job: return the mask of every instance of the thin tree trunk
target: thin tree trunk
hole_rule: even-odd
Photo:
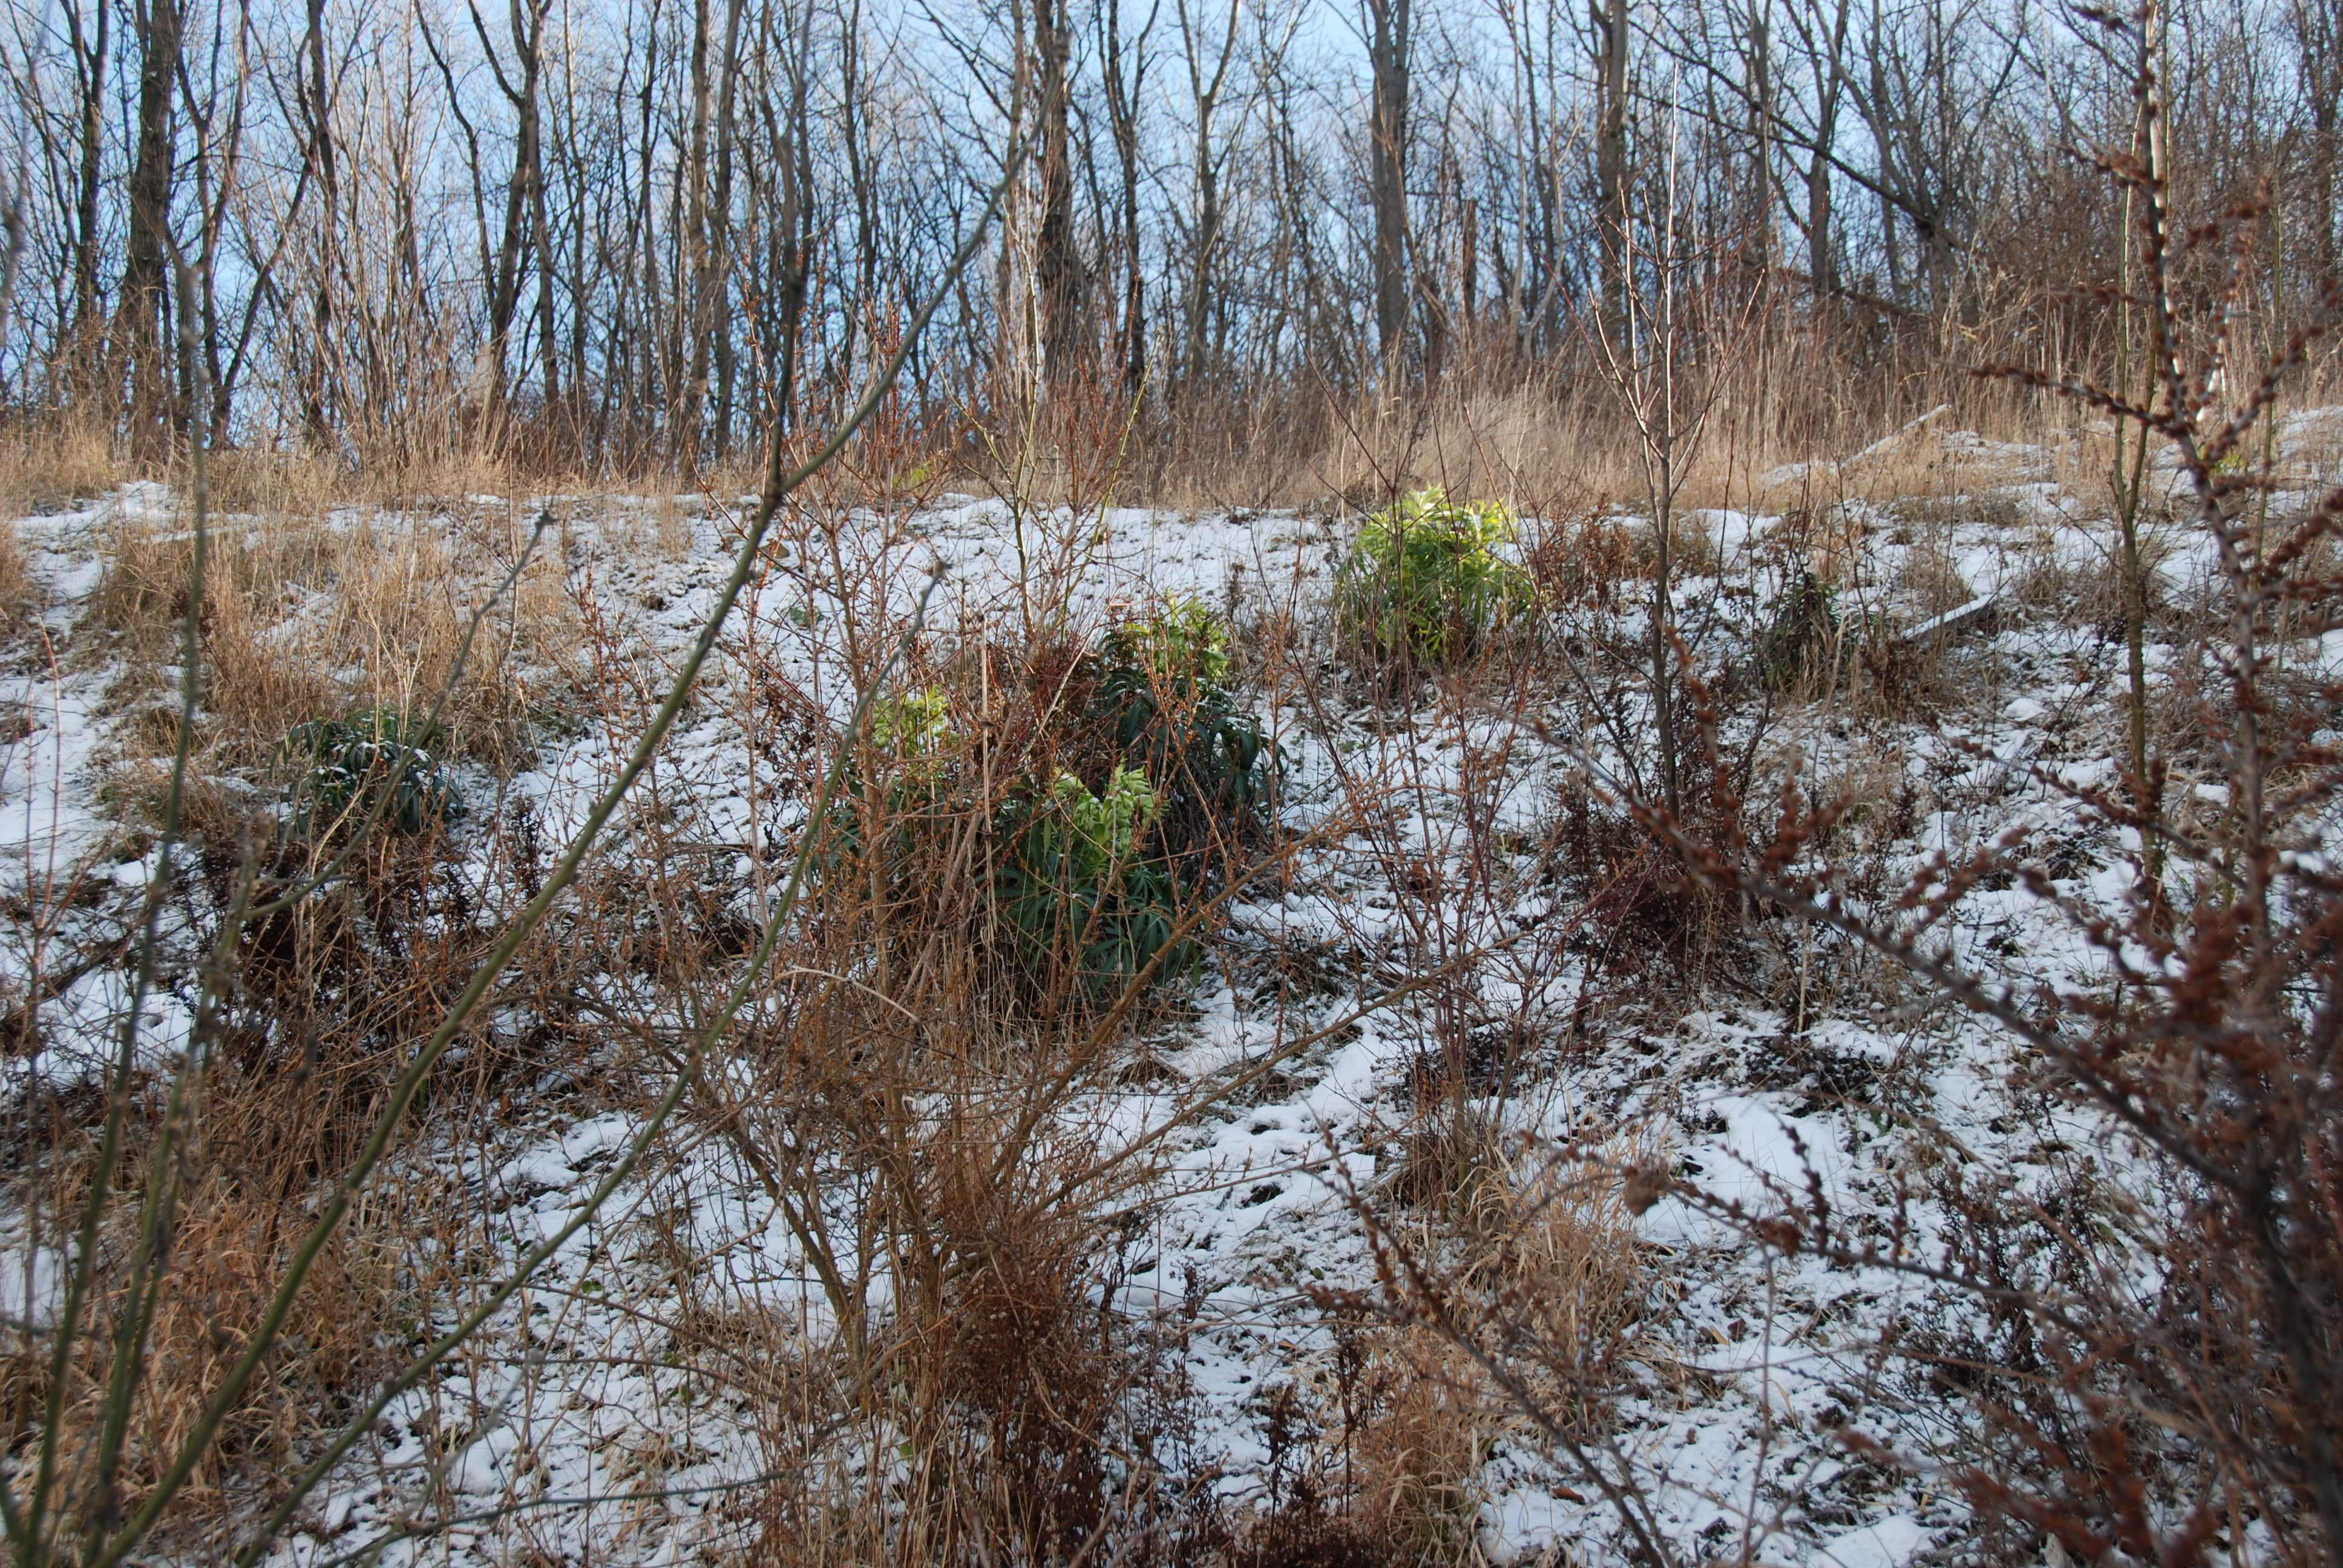
[[[129,181],[129,222],[114,334],[115,360],[128,377],[127,412],[134,444],[151,448],[168,439],[182,415],[175,401],[169,278],[173,245],[169,224],[176,172],[176,100],[183,42],[183,20],[176,0],[146,0],[133,14],[141,58],[136,156]]]
[[[670,415],[670,453],[686,472],[697,466],[705,423],[715,318],[712,246],[708,213],[710,165],[709,145],[714,91],[709,62],[710,19],[709,0],[693,0],[689,65],[690,122],[684,165],[679,176],[685,206],[676,241],[688,248],[689,276],[685,329],[687,368]]]
[[[1152,8],[1130,52],[1133,58],[1127,76],[1120,0],[1107,0],[1101,15],[1101,70],[1111,133],[1118,163],[1123,293],[1120,340],[1123,388],[1127,399],[1139,397],[1147,376],[1147,327],[1141,239],[1140,131],[1137,106],[1144,92],[1148,39],[1156,16]]]
[[[729,454],[738,375],[737,343],[730,327],[729,304],[732,266],[731,210],[734,192],[735,132],[743,6],[742,0],[728,0],[714,129],[714,163],[705,250],[709,266],[707,311],[716,380],[714,405],[709,416],[713,456],[719,461]]]
[[[1369,196],[1373,222],[1373,271],[1378,350],[1387,375],[1396,370],[1410,330],[1406,172],[1412,37],[1411,0],[1366,0],[1371,93]]]
[[[1078,379],[1090,357],[1089,274],[1076,229],[1071,127],[1071,32],[1068,0],[1035,0],[1033,33],[1041,121],[1041,211],[1036,250],[1036,270],[1042,313],[1045,374],[1052,387],[1061,387]]]
[[[1630,34],[1629,0],[1611,0],[1593,6],[1597,86],[1596,175],[1603,309],[1611,330],[1620,330],[1627,317],[1626,247],[1629,221],[1627,121]]]
[[[78,160],[75,173],[71,307],[66,333],[85,383],[87,379],[100,311],[100,246],[99,209],[105,132],[106,79],[108,67],[113,0],[97,0],[90,26],[85,31],[78,0],[66,0],[63,6],[77,85],[76,136]]]
[[[337,266],[336,236],[341,226],[340,186],[331,125],[325,45],[325,0],[307,0],[300,86],[296,97],[305,123],[304,176],[317,183],[326,218],[317,227],[318,254],[311,303],[310,337],[300,397],[304,437],[314,449],[327,449],[336,438],[329,389],[335,326],[334,276]]]

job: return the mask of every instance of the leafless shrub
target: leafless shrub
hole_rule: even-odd
[[[1582,516],[1547,519],[1536,524],[1524,553],[1526,564],[1544,596],[1551,602],[1614,609],[1622,585],[1648,572],[1648,562],[1633,530],[1600,507]]]

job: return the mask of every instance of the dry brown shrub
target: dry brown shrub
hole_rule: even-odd
[[[1614,1152],[1543,1154],[1465,1103],[1449,1102],[1428,1112],[1424,1129],[1408,1141],[1408,1158],[1392,1180],[1391,1191],[1415,1207],[1421,1231],[1411,1235],[1386,1229],[1388,1245],[1419,1261],[1445,1258],[1448,1281],[1488,1312],[1511,1315],[1511,1328],[1539,1346],[1539,1357],[1572,1372],[1569,1397],[1595,1402],[1631,1347],[1631,1331],[1645,1313],[1650,1278],[1616,1174],[1640,1162],[1631,1143]]]
[[[170,732],[177,726],[177,712],[158,703],[136,716],[131,727],[145,732],[146,755],[127,756],[101,769],[96,779],[96,798],[128,837],[122,849],[143,849],[165,825],[172,783]],[[249,786],[192,764],[180,782],[180,819],[184,836],[233,855],[241,846],[266,841],[274,826],[256,807],[256,798]]]
[[[1820,584],[1836,590],[1857,580],[1866,554],[1865,542],[1873,525],[1861,508],[1831,504],[1785,510],[1768,541],[1769,548],[1780,553],[1784,560],[1810,572]]]
[[[1635,532],[1616,517],[1598,508],[1579,516],[1560,518],[1536,525],[1524,550],[1525,563],[1544,597],[1553,603],[1617,608],[1624,583],[1649,576],[1651,552]]]
[[[852,752],[831,849],[820,858],[759,1023],[692,1106],[694,1121],[722,1135],[780,1211],[804,1217],[799,1241],[832,1330],[810,1336],[804,1374],[761,1408],[770,1466],[791,1475],[761,1501],[759,1560],[831,1563],[1207,1560],[1214,1505],[1172,1467],[1181,1437],[1175,1374],[1119,1301],[1117,1256],[1161,1171],[1154,1153],[1112,1159],[1089,1110],[1128,1064],[1125,1019],[1098,997],[1079,1002],[1068,976],[1002,973],[1010,952],[993,869],[1005,847],[998,820],[1035,778],[1097,773],[1105,739],[1073,722],[1093,676],[1081,628],[1019,638],[1013,613],[978,610],[946,635],[915,638],[885,689],[942,696],[950,719],[944,735],[899,747],[877,722]],[[778,795],[799,799],[819,786],[826,724],[778,670],[753,670],[733,689],[746,721],[780,737]],[[906,629],[879,601],[859,607],[868,646],[882,648]],[[1045,628],[1067,621],[1044,586],[1031,613]],[[852,1456],[884,1453],[883,1471]]]
[[[1046,1034],[1011,1039],[966,1004],[917,1007],[918,1025],[865,992],[809,972],[791,985],[804,996],[751,1090],[700,1111],[721,1123],[785,1208],[805,1213],[840,1191],[857,1192],[855,1230],[881,1242],[875,1255],[842,1248],[817,1262],[816,1272],[846,1285],[838,1342],[809,1347],[810,1361],[837,1370],[769,1389],[761,1425],[769,1458],[801,1467],[764,1499],[759,1559],[846,1563],[1075,1561],[1089,1542],[1140,1543],[1172,1528],[1160,1462],[1133,1420],[1134,1392],[1156,1374],[1144,1346],[1112,1306],[1113,1210],[1153,1174],[1150,1164],[1099,1181],[1099,1145],[1084,1136],[1040,1136],[1021,1121],[1029,1106],[1057,1115],[1062,1043]],[[840,1461],[861,1440],[903,1459],[883,1479]],[[872,1276],[886,1281],[886,1313],[865,1318],[858,1306]]]
[[[324,1061],[238,1062],[224,1055],[196,1083],[169,1175],[177,1218],[152,1299],[141,1373],[134,1382],[115,1502],[134,1509],[196,1424],[280,1283],[307,1226],[318,1184],[350,1133],[341,1065]],[[290,1309],[277,1346],[204,1451],[174,1533],[194,1547],[263,1479],[292,1465],[333,1422],[333,1412],[407,1352],[406,1333],[420,1322],[432,1277],[424,1241],[447,1222],[434,1185],[421,1174],[371,1200],[327,1247]],[[157,1178],[148,1152],[159,1128],[138,1122],[124,1170],[136,1175],[102,1228],[84,1332],[68,1366],[60,1432],[69,1507],[85,1512],[104,1506],[89,1467],[110,1401],[116,1336],[129,1306],[127,1263],[136,1251],[142,1188]],[[57,1241],[80,1200],[91,1143],[73,1123],[103,1112],[96,1100],[55,1107],[63,1119],[52,1154],[15,1184],[25,1212],[45,1217]],[[0,1418],[14,1442],[38,1430],[49,1391],[50,1341],[10,1327],[0,1368]]]
[[[116,1500],[133,1506],[190,1436],[286,1278],[319,1205],[387,1110],[396,1078],[502,925],[495,890],[527,880],[528,868],[505,860],[484,890],[466,886],[431,834],[360,843],[331,882],[299,893],[297,879],[318,869],[319,846],[273,840],[267,829],[206,803],[215,789],[196,777],[186,795],[195,838],[246,845],[249,855],[206,853],[187,904],[199,921],[220,914],[256,875],[262,912],[219,946],[227,972],[207,1030],[166,1095],[139,1095],[128,1108],[117,1187],[99,1234],[86,1317],[70,1364],[58,1452],[84,1465],[108,1408],[128,1412]],[[403,1358],[455,1274],[478,1264],[458,1178],[431,1161],[407,1165],[394,1145],[392,1175],[369,1190],[294,1298],[277,1346],[204,1451],[171,1539],[196,1552],[275,1478],[288,1473],[348,1411],[350,1400]],[[40,1129],[15,1171],[13,1200],[53,1249],[84,1201],[106,1104],[100,1093],[34,1091],[12,1113]],[[527,1050],[483,1025],[468,1031],[426,1086],[424,1110],[456,1113],[493,1103]],[[132,1270],[149,1194],[166,1195],[174,1216],[127,1407],[109,1386],[118,1372],[116,1332],[136,1308]],[[38,1433],[50,1348],[43,1337],[12,1340],[5,1384],[12,1443]],[[581,948],[554,942],[527,955],[511,983],[538,1001],[576,993]],[[68,1530],[113,1505],[93,1473],[65,1476]]]

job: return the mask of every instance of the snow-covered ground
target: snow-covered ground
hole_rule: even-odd
[[[2103,1127],[2036,1096],[2016,1043],[1907,990],[1843,984],[1852,960],[1784,925],[1740,983],[1619,970],[1569,881],[1541,873],[1540,853],[1573,796],[1631,766],[1595,701],[1634,685],[1587,647],[1637,644],[1641,609],[1555,611],[1525,700],[1424,688],[1385,700],[1329,675],[1311,690],[1248,690],[1286,755],[1283,824],[1309,840],[1281,881],[1237,900],[1189,992],[1117,1049],[1136,1064],[1065,1101],[1071,1132],[1106,1151],[1161,1137],[1099,1303],[1151,1342],[1184,1403],[1183,1464],[1233,1507],[1266,1502],[1276,1462],[1272,1391],[1292,1384],[1321,1438],[1334,1442],[1343,1336],[1327,1294],[1375,1286],[1369,1220],[1405,1226],[1385,1185],[1422,1129],[1420,1081],[1433,1005],[1410,981],[1462,952],[1440,1003],[1519,1042],[1520,1072],[1469,1102],[1524,1172],[1572,1170],[1569,1151],[1652,1162],[1752,1211],[1819,1191],[1852,1236],[1907,1235],[1917,1255],[1946,1222],[1941,1162],[1962,1159],[2047,1191],[2122,1154]],[[676,1352],[677,1250],[689,1259],[694,1294],[800,1346],[837,1327],[796,1228],[689,1108],[637,1171],[449,1367],[402,1397],[295,1523],[271,1562],[323,1565],[424,1523],[378,1561],[683,1563],[745,1545],[771,1450],[756,1401]],[[1674,1199],[1629,1218],[1607,1189],[1593,1201],[1629,1249],[1642,1307],[1593,1462],[1634,1483],[1680,1554],[1888,1568],[1956,1542],[1964,1515],[1928,1468],[1961,1421],[1907,1352],[1959,1310],[1902,1275],[1774,1251]],[[1936,700],[1903,719],[1815,705],[1770,711],[1753,797],[1766,799],[1793,754],[1818,789],[1853,788],[1872,805],[1828,851],[1850,883],[1884,890],[2017,827],[2055,846],[2057,887],[2087,904],[2129,897],[2117,844],[2047,780],[2104,782],[2121,743],[2119,649],[2041,584],[2104,571],[2114,543],[2101,508],[2058,488],[2051,451],[1955,436],[1942,444],[1974,487],[1916,507],[1851,501],[1835,513],[1858,538],[1841,605],[1908,626],[1985,597],[1997,613],[1947,638]],[[933,633],[1010,625],[1037,598],[1094,627],[1116,602],[1188,593],[1223,608],[1248,635],[1294,615],[1305,663],[1345,524],[1286,514],[1019,514],[997,501],[950,498],[923,512],[860,515],[831,531],[787,525],[650,781],[671,819],[657,841],[713,844],[709,885],[756,920],[804,803],[756,780],[752,669],[777,669],[839,719],[853,702],[842,643],[856,615],[928,599]],[[48,603],[0,675],[0,988],[102,948],[156,869],[96,788],[126,743],[113,666],[68,654],[111,528],[176,526],[176,498],[140,486],[84,509],[16,523]],[[685,648],[719,590],[740,513],[682,497],[665,548],[646,547],[643,502],[570,496],[505,509],[555,517],[566,582],[605,618],[600,645],[652,679]],[[509,1256],[558,1231],[628,1146],[647,1096],[593,1081],[514,1105],[491,1131],[428,1128],[412,1158],[439,1162]],[[1491,1562],[1624,1560],[1621,1510],[1519,1415],[1494,1412],[1467,1509]],[[1714,574],[1679,585],[1695,662],[1722,670],[1748,646],[1807,552],[1796,514],[1694,513],[1715,547]],[[1976,890],[1946,931],[1956,950],[2009,980],[2087,988],[2100,960],[2066,918],[2013,886]],[[589,712],[484,795],[528,805],[548,842],[575,828],[634,734]],[[10,1090],[88,1074],[125,1003],[125,975],[100,957],[43,1002],[42,1051],[1,1061]],[[55,1273],[16,1247],[0,1275],[10,1314],[38,1321]],[[2332,475],[2336,410],[2290,423],[2307,487]],[[166,988],[142,1028],[150,1059],[169,1061],[189,1024]],[[342,521],[343,526],[448,531],[484,505]],[[2182,598],[2207,562],[2177,528],[2157,568]],[[1837,1440],[1858,1430],[1918,1462],[1892,1470]],[[493,813],[475,812],[458,841],[487,873]],[[1876,451],[1820,473],[1776,471],[1768,491],[1845,477]],[[1447,869],[1438,894],[1393,880],[1401,864]],[[1271,983],[1292,954],[1309,960],[1312,984]],[[851,1234],[855,1194],[840,1191],[831,1222]],[[651,852],[621,833],[614,863]],[[865,1299],[885,1314],[883,1269]]]

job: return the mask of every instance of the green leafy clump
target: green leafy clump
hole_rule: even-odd
[[[1195,599],[1173,598],[1150,614],[1118,623],[1104,638],[1091,710],[1105,731],[1121,766],[1138,768],[1159,796],[1156,840],[1167,857],[1202,870],[1240,844],[1255,840],[1265,827],[1278,756],[1257,718],[1242,710],[1227,684],[1231,669],[1228,625],[1207,606]]]
[[[1186,697],[1223,690],[1231,674],[1230,635],[1226,622],[1202,599],[1174,595],[1162,601],[1151,613],[1118,621],[1102,638],[1101,662],[1111,675],[1140,677],[1176,696]]]
[[[901,759],[932,756],[940,749],[949,731],[949,700],[942,691],[930,687],[902,693],[873,703],[870,713],[870,728],[873,743],[890,755]]]
[[[923,687],[874,700],[868,714],[870,749],[849,766],[841,780],[839,809],[828,819],[831,843],[823,859],[830,864],[862,853],[868,804],[877,801],[891,860],[911,862],[922,828],[932,828],[960,809],[950,752],[950,699],[934,687]]]
[[[311,720],[293,728],[280,746],[282,754],[301,769],[291,786],[290,801],[295,821],[306,831],[323,832],[377,818],[396,832],[411,835],[447,822],[460,814],[460,803],[453,780],[437,756],[443,737],[439,728],[387,706],[375,706],[340,719]]]
[[[1031,980],[1053,972],[1071,959],[1078,982],[1091,993],[1112,993],[1152,970],[1157,977],[1190,967],[1195,956],[1195,945],[1177,939],[1176,890],[1164,862],[1149,852],[1146,839],[1161,809],[1157,794],[1140,769],[1119,766],[1097,794],[1073,774],[1061,771],[1046,789],[1011,806],[1013,846],[999,878],[1002,906],[1019,951],[1021,970]]]
[[[1413,492],[1367,520],[1337,577],[1336,607],[1339,628],[1349,647],[1377,665],[1441,665],[1466,657],[1535,601],[1535,585],[1526,569],[1502,552],[1516,538],[1513,515],[1503,505],[1456,502],[1437,488]]]
[[[1192,969],[1202,949],[1180,932],[1182,912],[1199,907],[1212,884],[1235,873],[1238,849],[1266,833],[1277,749],[1232,691],[1232,638],[1225,620],[1196,599],[1174,598],[1120,620],[1089,648],[1071,640],[1030,654],[1020,679],[908,689],[874,702],[829,831],[824,868],[859,867],[839,888],[880,890],[887,920],[966,921],[986,974],[1021,1006],[1091,1005]],[[966,870],[940,874],[940,868],[983,868],[971,887]]]

